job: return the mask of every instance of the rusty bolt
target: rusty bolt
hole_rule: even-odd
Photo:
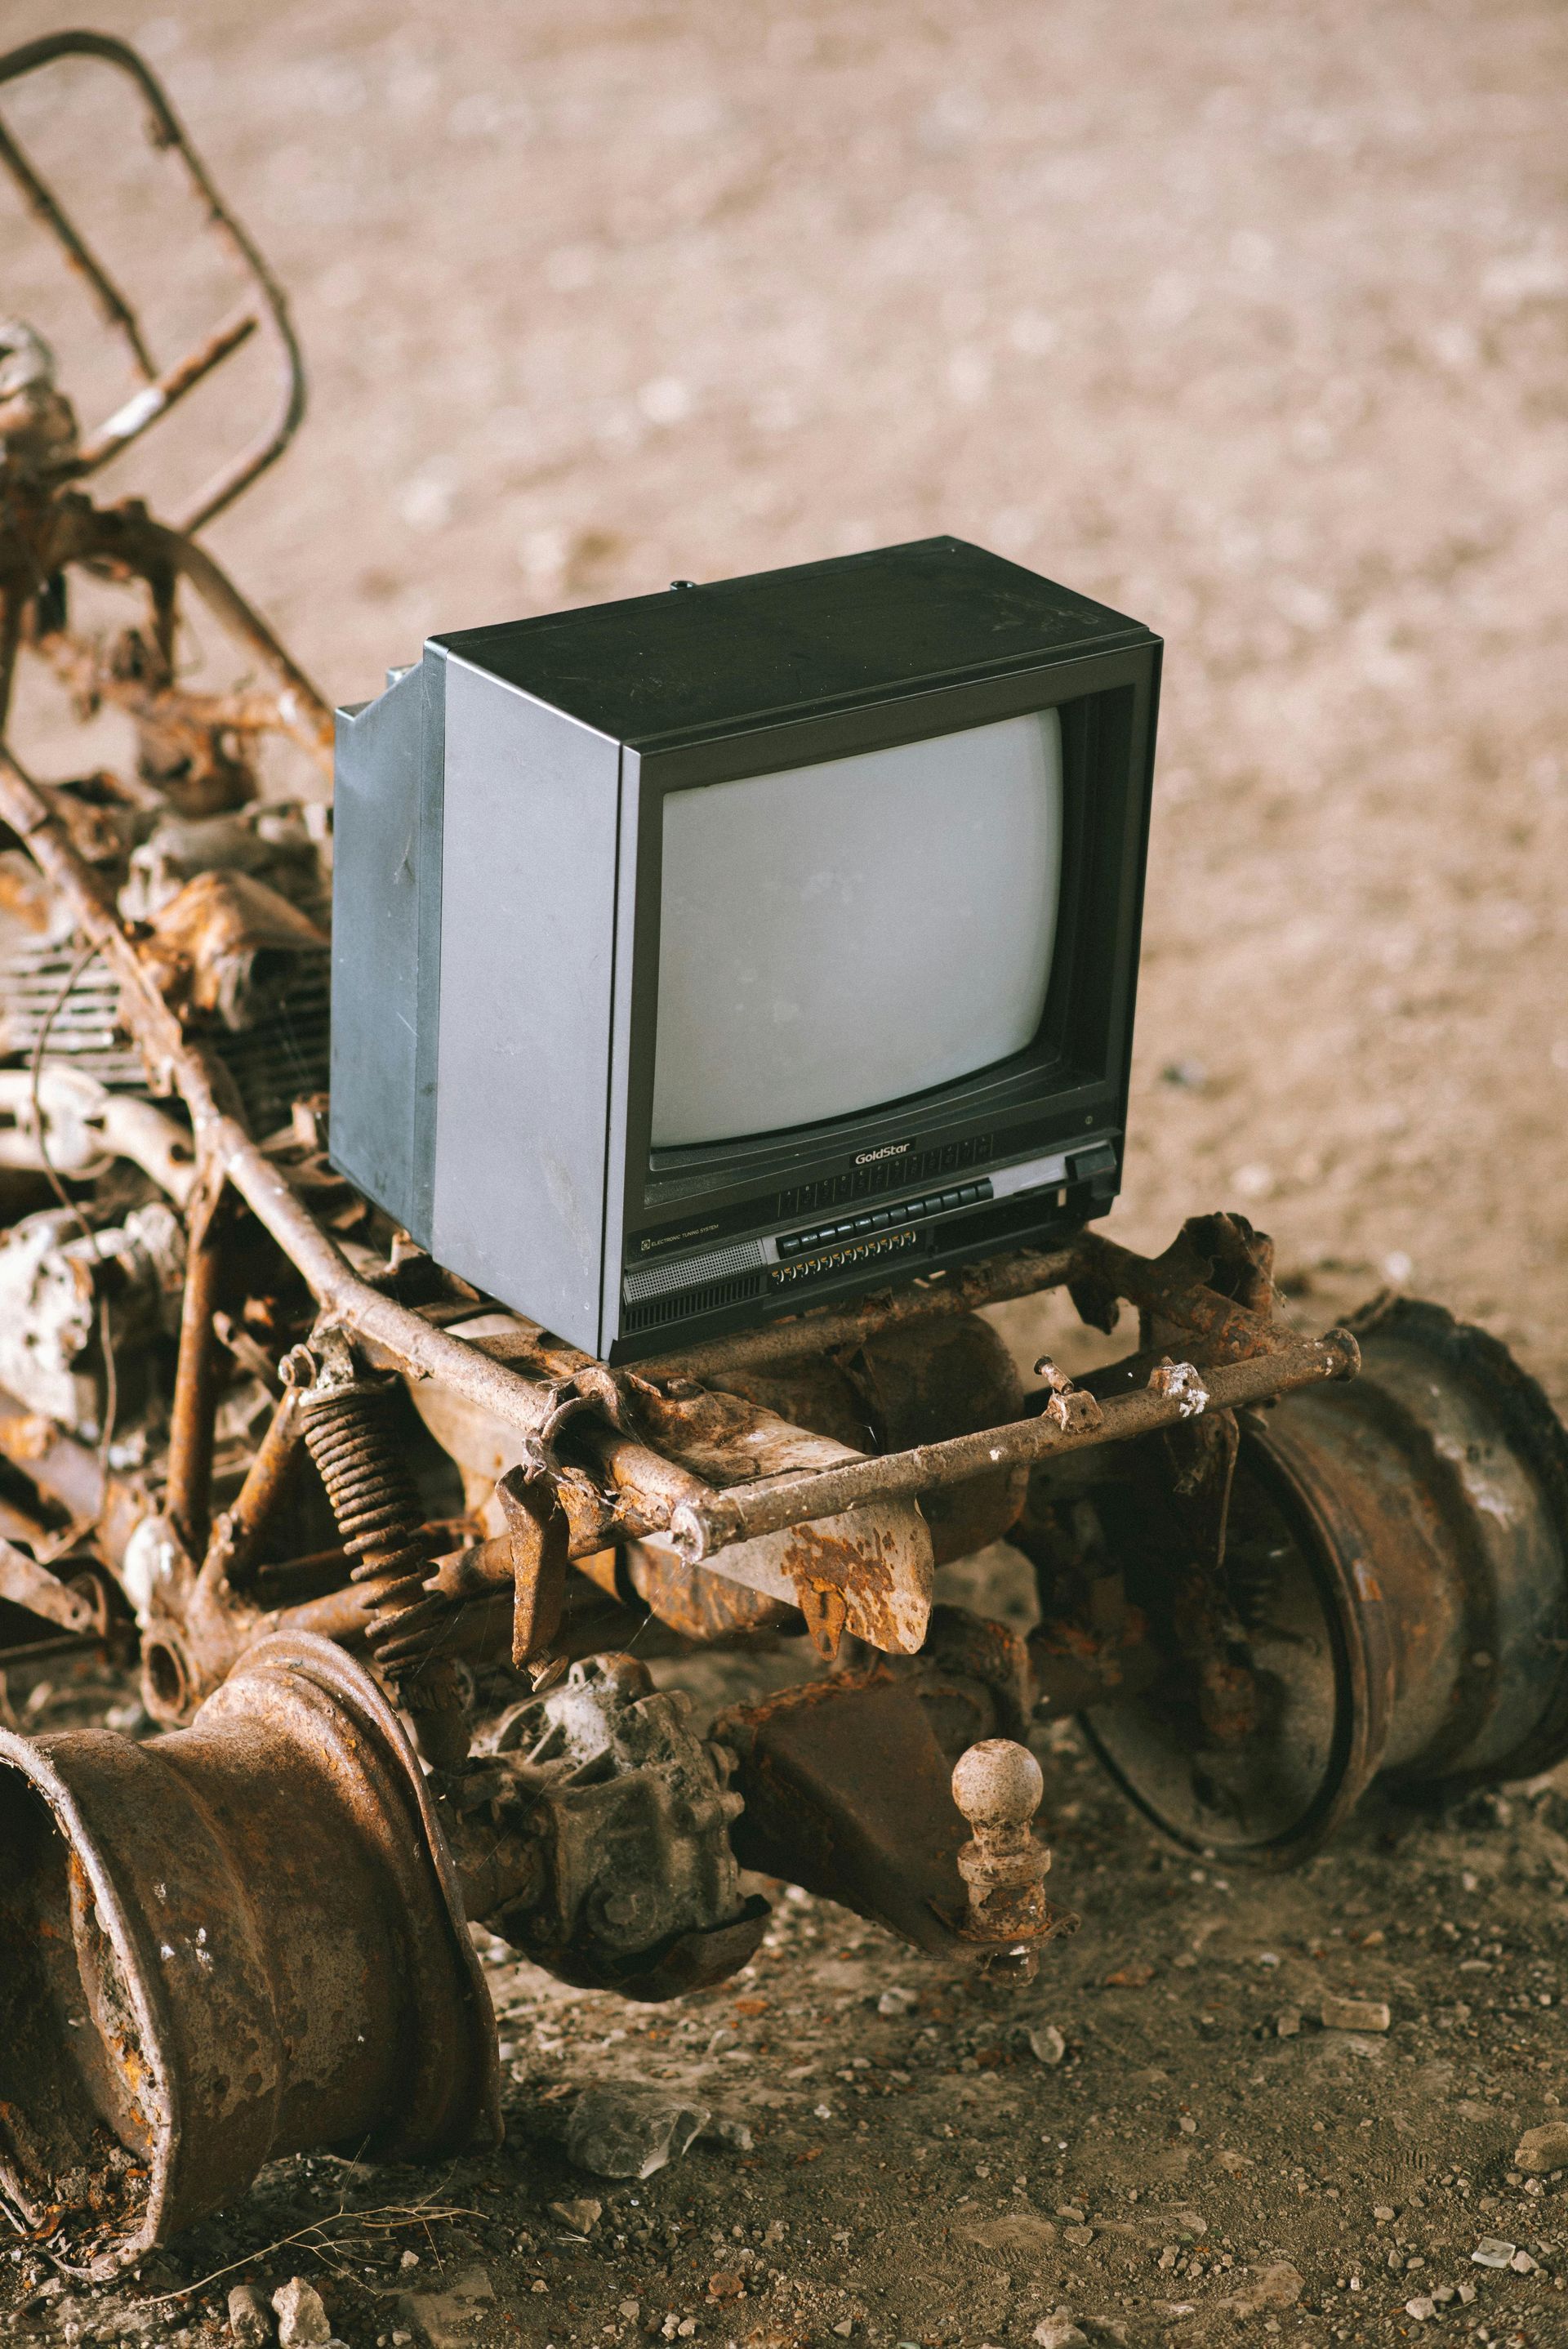
[[[1149,1380],[1150,1389],[1161,1396],[1175,1402],[1183,1420],[1199,1415],[1207,1408],[1209,1395],[1201,1374],[1191,1363],[1164,1361],[1156,1366]]]

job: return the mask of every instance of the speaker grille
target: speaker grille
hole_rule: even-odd
[[[764,1291],[765,1280],[762,1272],[755,1272],[624,1306],[623,1313],[623,1332],[631,1335],[759,1297]]]
[[[688,1286],[701,1285],[762,1267],[766,1259],[761,1241],[750,1239],[680,1261],[634,1268],[624,1274],[623,1295],[625,1303],[642,1303],[652,1298]]]

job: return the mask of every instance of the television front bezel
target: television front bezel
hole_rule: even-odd
[[[618,1330],[628,1237],[651,1229],[665,1216],[713,1215],[810,1179],[812,1167],[829,1168],[913,1134],[926,1143],[997,1116],[1042,1119],[1059,1108],[1062,1140],[1124,1129],[1136,994],[1161,645],[1149,636],[1130,647],[1040,662],[910,694],[871,693],[828,710],[645,750],[623,746],[614,1010],[609,1090],[612,1167],[622,1171],[618,1196],[605,1200],[606,1321]],[[1074,950],[1098,952],[1104,1035],[1093,1071],[1046,1046],[1056,990],[1056,968],[1036,1039],[1020,1053],[924,1092],[815,1125],[656,1151],[651,1145],[659,979],[665,800],[672,793],[881,750],[1024,715],[1101,700],[1101,709],[1086,725],[1114,723],[1107,699],[1125,696],[1125,738],[1075,778],[1064,755],[1064,855],[1057,924],[1081,918],[1078,888],[1095,855],[1112,855],[1113,932]],[[1080,833],[1069,859],[1068,836],[1076,823]]]

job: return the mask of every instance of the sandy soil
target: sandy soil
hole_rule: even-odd
[[[1568,1086],[1568,656],[1566,19],[1548,0],[1282,5],[760,5],[452,0],[438,13],[347,0],[193,0],[160,14],[100,0],[92,21],[139,39],[291,291],[312,369],[314,412],[294,452],[211,538],[330,693],[359,699],[429,631],[953,529],[1136,613],[1170,640],[1130,1176],[1112,1229],[1157,1247],[1191,1210],[1234,1204],[1274,1230],[1304,1305],[1326,1319],[1388,1278],[1484,1319],[1568,1402],[1568,1245],[1560,1162]],[[168,2262],[170,2285],[356,2201],[464,2205],[462,2219],[384,2221],[390,2251],[269,2253],[255,2273],[333,2272],[343,2337],[574,2344],[655,2333],[726,2339],[1022,2344],[1057,2309],[1128,2342],[1487,2337],[1568,2343],[1568,2222],[1507,2177],[1513,2139],[1568,2094],[1563,2027],[1563,1799],[1553,1787],[1438,1820],[1373,1805],[1332,1854],[1287,1882],[1230,1882],[1155,1847],[1068,1744],[1047,1795],[1062,1884],[1086,1925],[1010,2013],[820,1903],[788,1902],[753,1981],[653,2019],[503,1972],[520,2083],[508,2154],[437,2181],[284,2164],[237,2218]],[[222,293],[180,247],[114,113],[76,69],[5,104],[65,187],[96,175],[91,216],[140,286],[162,347]],[[751,2120],[754,2151],[703,2147],[634,2192],[569,2180],[540,2088],[634,2069],[723,2095]],[[55,335],[88,414],[126,388],[92,353],[92,320],[5,213],[0,298]],[[202,452],[261,412],[217,392],[126,477],[171,502]],[[1390,1999],[1387,2035],[1316,2030],[1326,1987]],[[441,2312],[377,2298],[480,2266],[495,2295]],[[593,2191],[606,2209],[583,2244],[566,2240],[549,2202]],[[72,21],[64,0],[9,0],[7,38]],[[1522,2274],[1470,2263],[1480,2233],[1511,2240],[1539,2264]],[[1463,2280],[1480,2297],[1418,2317],[1405,2303]],[[1274,2307],[1225,2313],[1284,2261]],[[1065,2061],[1042,2065],[1018,2031],[1063,2032]],[[133,2329],[122,2300],[68,2320]],[[919,2002],[884,2018],[876,1997],[899,1984]]]

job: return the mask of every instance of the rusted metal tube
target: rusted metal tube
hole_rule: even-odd
[[[1184,1344],[1222,1351],[1226,1357],[1274,1354],[1287,1350],[1294,1336],[1287,1325],[1235,1301],[1195,1278],[1189,1261],[1173,1277],[1164,1260],[1145,1258],[1099,1234],[1084,1235],[1082,1267],[1141,1311],[1172,1314],[1182,1329]]]
[[[29,1555],[0,1538],[0,1599],[8,1601],[78,1636],[96,1630],[95,1612],[88,1599],[34,1560]]]
[[[115,562],[150,580],[184,577],[226,630],[251,649],[277,682],[276,722],[329,773],[331,765],[331,715],[320,692],[215,561],[191,539],[155,522],[136,506],[98,509],[85,499],[55,506],[38,559],[56,567],[96,561]]]
[[[217,564],[188,537],[150,523],[143,525],[153,549],[184,577],[222,623],[252,648],[281,681],[280,717],[286,729],[330,771],[332,716],[317,688],[299,667],[265,623]]]
[[[111,416],[92,438],[81,445],[70,469],[74,478],[81,479],[117,455],[169,410],[218,365],[255,333],[260,323],[253,307],[247,305],[238,316],[225,322],[172,367],[164,370]]]
[[[587,1458],[608,1491],[615,1496],[615,1528],[634,1536],[665,1529],[678,1507],[706,1506],[714,1489],[692,1471],[584,1415],[573,1424],[573,1451]],[[603,1544],[604,1534],[593,1540],[586,1533],[572,1544],[572,1556],[590,1555]]]
[[[217,1519],[201,1571],[201,1583],[211,1588],[226,1582],[234,1590],[248,1588],[262,1537],[283,1490],[302,1439],[296,1392],[290,1388],[276,1407],[232,1507]]]
[[[377,1612],[380,1594],[375,1586],[347,1583],[340,1589],[278,1609],[271,1620],[278,1631],[304,1633],[332,1640],[365,1644]]]
[[[1072,1278],[1082,1262],[1084,1243],[1077,1241],[1062,1249],[1047,1252],[1026,1249],[997,1257],[981,1265],[919,1281],[864,1299],[848,1309],[830,1308],[731,1336],[724,1336],[637,1364],[638,1374],[657,1380],[678,1375],[723,1383],[723,1373],[829,1354],[916,1319],[972,1313],[983,1306],[1028,1296]]]
[[[212,1319],[223,1257],[211,1215],[198,1223],[188,1254],[181,1303],[181,1331],[170,1416],[166,1508],[190,1556],[199,1555],[205,1547],[209,1534],[218,1362]]]
[[[0,162],[9,171],[35,217],[58,240],[71,264],[90,287],[105,321],[124,336],[138,370],[149,380],[157,373],[132,307],[92,249],[88,245],[45,181],[7,131],[0,125]],[[29,67],[7,60],[6,78]]]
[[[225,204],[190,141],[164,91],[133,48],[113,36],[81,28],[40,36],[0,57],[0,83],[16,79],[63,57],[91,57],[125,73],[138,88],[147,108],[153,145],[177,153],[201,202],[209,226],[254,283],[275,335],[284,366],[276,415],[257,439],[209,483],[181,520],[181,530],[192,533],[231,503],[287,447],[305,411],[305,382],[303,360],[283,290],[242,224]],[[74,259],[85,267],[112,322],[124,333],[144,377],[156,373],[134,314],[86,252],[71,222],[46,191],[46,205],[39,213]]]
[[[1196,1402],[1191,1387],[1165,1393],[1153,1387],[1106,1402],[1094,1425],[1062,1427],[1047,1416],[804,1475],[764,1479],[726,1491],[708,1503],[684,1502],[672,1516],[669,1537],[691,1562],[700,1562],[731,1542],[749,1539],[862,1504],[959,1481],[1006,1462],[1031,1463],[1057,1453],[1140,1436],[1180,1423],[1202,1408],[1228,1409],[1328,1380],[1353,1377],[1360,1358],[1355,1339],[1337,1330],[1320,1339],[1297,1340],[1276,1354],[1217,1367],[1202,1374],[1202,1401]]]

